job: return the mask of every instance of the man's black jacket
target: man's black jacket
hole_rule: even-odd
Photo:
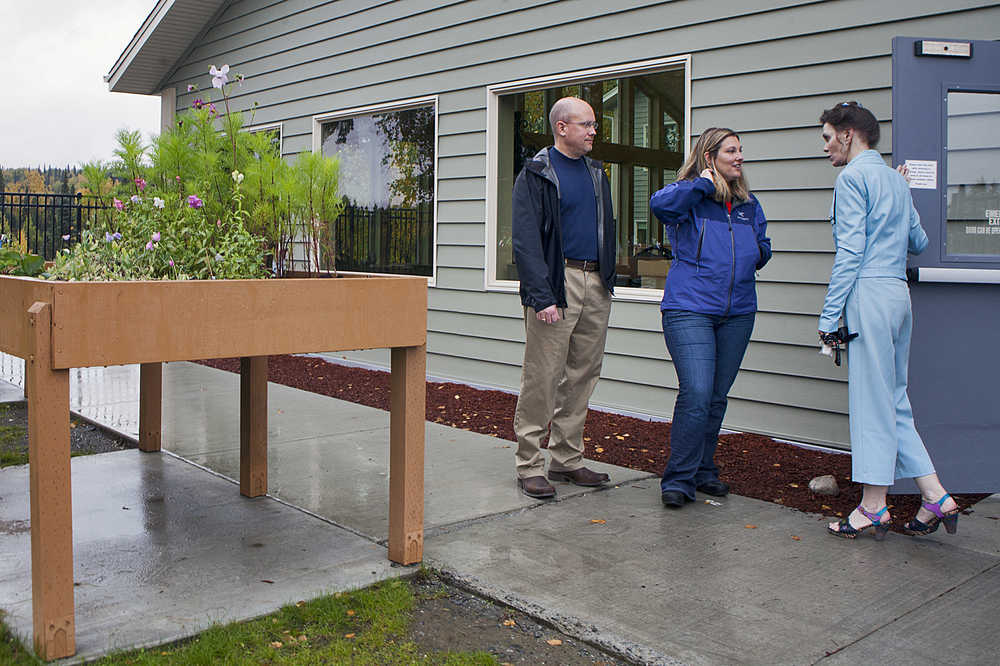
[[[548,148],[543,148],[525,165],[513,186],[512,217],[512,237],[514,256],[520,281],[520,292],[522,303],[538,312],[553,304],[561,308],[567,307],[561,234],[558,178],[549,160]],[[616,233],[609,182],[600,162],[584,157],[594,183],[595,197],[599,198],[597,209],[598,227],[598,251],[601,278],[608,289],[613,293],[616,261]]]

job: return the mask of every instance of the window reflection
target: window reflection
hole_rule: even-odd
[[[600,129],[590,156],[603,162],[610,182],[616,219],[618,244],[617,270],[619,286],[662,288],[669,264],[663,229],[649,211],[649,195],[667,183],[672,182],[683,160],[684,131],[684,69],[677,68],[638,76],[617,78],[499,96],[499,121],[496,274],[497,280],[518,280],[511,244],[511,197],[514,180],[526,161],[542,148],[554,144],[547,115],[553,103],[561,97],[571,95],[581,97],[593,107]]]
[[[949,92],[947,100],[948,121],[947,134],[947,205],[946,221],[947,229],[946,249],[948,255],[976,255],[990,257],[1000,256],[1000,94],[986,93]]]
[[[435,139],[434,106],[423,106],[340,119],[324,124],[322,130],[322,154],[340,158],[339,186],[347,205],[335,224],[338,269],[344,270],[383,273],[400,273],[431,276],[432,270]]]

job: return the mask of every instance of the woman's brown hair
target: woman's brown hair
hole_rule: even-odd
[[[691,153],[682,166],[678,173],[677,180],[692,180],[700,176],[701,172],[708,167],[714,170],[714,163],[722,144],[728,137],[733,136],[739,140],[739,136],[731,129],[712,127],[702,132]],[[744,175],[741,171],[740,177],[730,183],[720,176],[712,179],[715,184],[714,199],[721,202],[730,201],[745,201],[749,199],[750,190]],[[704,157],[706,153],[710,156],[711,162]]]

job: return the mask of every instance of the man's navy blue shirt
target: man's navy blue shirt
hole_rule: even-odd
[[[597,216],[597,198],[592,177],[584,158],[574,159],[567,157],[553,147],[549,152],[551,164],[555,170],[559,182],[560,200],[560,218],[563,254],[566,258],[591,261],[598,261]]]

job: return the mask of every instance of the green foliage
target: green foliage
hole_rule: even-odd
[[[40,256],[27,252],[26,231],[22,229],[20,238],[17,244],[7,242],[6,237],[0,237],[0,274],[32,277],[40,275],[44,269],[44,259]]]
[[[112,164],[90,163],[82,168],[89,192],[114,205],[109,215],[84,232],[80,243],[58,257],[51,277],[70,280],[251,278],[267,276],[267,259],[273,260],[273,274],[281,276],[286,271],[292,240],[303,235],[312,253],[310,266],[320,266],[321,254],[333,257],[332,226],[343,208],[338,192],[338,161],[304,152],[292,166],[283,159],[271,132],[246,132],[243,113],[231,110],[225,84],[221,90],[226,113],[220,114],[208,94],[202,94],[193,107],[179,114],[176,123],[145,146],[139,133],[121,129],[116,136],[118,146]],[[196,197],[201,207],[189,206],[190,197]]]
[[[204,207],[195,207],[199,200],[173,197],[168,201],[155,197],[134,195],[112,216],[111,228],[99,236],[91,230],[84,231],[80,242],[57,257],[55,265],[47,274],[51,279],[72,280],[129,280],[261,278],[269,276],[263,259],[264,246],[260,238],[246,230],[240,185],[235,183],[225,217],[212,222],[206,218]]]

